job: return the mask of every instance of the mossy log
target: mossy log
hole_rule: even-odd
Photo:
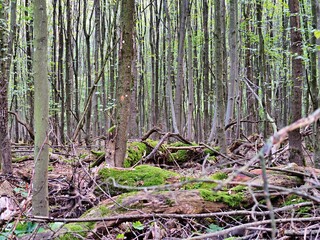
[[[208,213],[239,209],[249,207],[254,204],[252,192],[258,201],[263,200],[261,170],[253,170],[251,174],[237,176],[237,179],[241,185],[230,184],[218,191],[214,190],[217,185],[213,180],[223,180],[228,178],[227,174],[222,172],[218,172],[203,179],[210,181],[195,182],[174,172],[146,165],[141,165],[135,168],[123,169],[106,168],[99,171],[100,183],[105,182],[106,186],[115,188],[109,180],[112,179],[120,185],[125,185],[129,188],[123,189],[113,190],[113,194],[119,194],[107,199],[103,201],[97,206],[87,211],[81,218],[85,219],[100,218],[115,216],[128,216],[127,220],[124,218],[113,220],[92,222],[72,223],[66,225],[66,231],[61,239],[78,239],[74,236],[79,235],[86,238],[91,233],[102,235],[107,234],[107,228],[119,226],[123,222],[136,220],[131,216],[137,216],[137,220],[145,214],[184,214],[182,215]],[[301,186],[303,183],[302,177],[292,176],[276,171],[268,171],[268,180],[270,185],[292,188]],[[249,191],[248,186],[243,185],[244,182],[250,183],[256,185]],[[176,186],[169,189],[163,187],[164,184],[176,184]],[[160,190],[150,191],[151,186],[162,186]],[[138,191],[137,187],[144,188],[144,191]],[[179,183],[189,181],[189,183],[179,185]]]
[[[165,139],[158,141],[147,139],[148,140],[134,141],[129,141],[127,145],[126,157],[124,161],[124,167],[127,168],[134,166],[140,163],[151,163],[172,165],[173,164],[180,164],[184,163],[188,161],[192,161],[201,162],[208,156],[208,160],[214,161],[216,156],[216,150],[209,149],[205,146],[187,142],[179,141],[168,143],[164,141]],[[94,161],[91,165],[91,167],[99,166],[105,159],[105,152],[101,152],[91,151],[94,157]],[[167,138],[170,135],[166,135]]]

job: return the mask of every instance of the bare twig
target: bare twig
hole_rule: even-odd
[[[188,238],[189,240],[204,239],[220,236],[223,236],[230,233],[234,231],[242,230],[243,229],[247,229],[248,227],[252,227],[271,223],[271,220],[264,220],[262,221],[258,221],[244,224],[232,227],[219,231],[212,233],[206,234],[200,235],[202,236]],[[320,217],[310,217],[308,218],[291,218],[275,219],[275,222],[278,223],[297,222],[315,222],[320,221]]]

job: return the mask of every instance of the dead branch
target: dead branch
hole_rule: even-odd
[[[214,237],[221,236],[228,234],[234,231],[238,231],[243,229],[247,229],[248,227],[252,227],[260,225],[270,224],[271,222],[271,220],[263,220],[261,221],[257,221],[240,225],[232,227],[219,231],[213,233],[205,234],[195,237],[187,238],[190,240],[202,239],[206,239]],[[275,219],[275,222],[278,223],[297,222],[315,222],[320,221],[320,217],[310,217],[308,218],[291,218]]]
[[[161,218],[201,218],[223,216],[232,216],[247,215],[251,215],[253,211],[243,210],[234,210],[236,211],[216,212],[209,213],[193,214],[177,214],[155,213],[145,214],[123,215],[125,214],[105,217],[91,218],[56,218],[52,217],[34,216],[29,216],[29,220],[37,222],[62,222],[66,223],[77,222],[95,222],[106,221],[123,220],[127,221],[128,220],[140,219]],[[295,204],[290,205],[280,208],[273,210],[278,213],[286,211],[293,209],[297,209],[301,207],[310,206],[314,204],[311,202],[305,202],[301,203]],[[262,211],[260,212],[255,212],[255,215],[260,216],[265,216],[269,214],[269,211]]]
[[[169,133],[165,133],[161,139],[159,141],[155,147],[151,152],[150,154],[146,156],[144,160],[146,161],[149,160],[154,157],[154,156],[164,142],[164,141],[170,137],[173,137],[180,141],[190,145],[192,145],[191,142],[190,142],[182,137],[180,134],[176,133],[172,133],[168,132]],[[161,133],[158,131],[159,130],[155,128],[151,130],[147,133],[150,133],[149,135],[154,132],[156,132]]]
[[[34,140],[34,133],[30,125],[27,123],[21,120],[16,112],[9,111],[7,112],[15,116],[16,119],[18,123],[25,127],[29,134],[31,139]]]

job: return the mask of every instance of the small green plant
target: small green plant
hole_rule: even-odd
[[[137,230],[143,230],[145,228],[143,224],[139,221],[134,222],[132,223],[132,227]]]
[[[0,233],[0,240],[4,240],[8,239],[9,235],[13,234],[14,232],[15,236],[20,237],[24,236],[24,235],[33,233],[35,230],[38,233],[44,232],[44,228],[38,228],[38,223],[28,222],[21,222],[19,223],[18,223],[14,231],[12,228],[13,228],[13,223],[9,223],[3,232]]]
[[[223,230],[223,228],[219,226],[214,224],[210,224],[208,227],[208,229],[206,231],[209,233],[216,232],[222,230]]]
[[[120,235],[119,233],[116,237],[116,239],[125,239],[125,236],[122,232]]]
[[[15,192],[19,194],[21,194],[21,196],[26,198],[27,196],[28,198],[28,191],[26,189],[22,188],[19,188],[17,187],[13,189],[14,191]]]

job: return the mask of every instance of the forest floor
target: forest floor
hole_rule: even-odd
[[[264,175],[259,154],[265,145],[261,136],[255,135],[234,142],[229,147],[227,155],[220,154],[218,149],[205,145],[193,143],[189,144],[176,136],[171,136],[173,140],[146,141],[136,140],[128,146],[128,168],[110,168],[106,162],[103,150],[104,146],[90,151],[83,147],[53,148],[50,153],[49,178],[49,192],[50,218],[31,217],[31,181],[33,173],[33,159],[32,146],[18,145],[13,146],[14,162],[14,176],[0,176],[0,199],[1,211],[0,228],[0,239],[222,239],[296,239],[320,239],[320,215],[319,211],[320,195],[320,170],[310,167],[299,167],[288,162],[289,151],[285,140],[278,149],[262,158],[268,164]],[[312,165],[312,154],[305,146],[304,156],[309,166]],[[265,176],[269,185],[265,185]],[[305,144],[309,137],[305,136]]]

